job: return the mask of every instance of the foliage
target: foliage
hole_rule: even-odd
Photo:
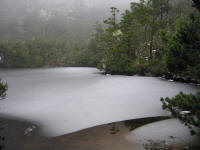
[[[142,0],[138,3],[132,2],[131,5],[130,10],[126,10],[122,15],[121,20],[117,20],[118,9],[114,7],[111,8],[111,15],[108,19],[104,21],[105,25],[102,29],[95,33],[101,36],[94,36],[90,43],[93,47],[93,51],[95,51],[99,54],[100,68],[104,68],[107,73],[120,74],[139,74],[143,75],[149,73],[153,75],[157,76],[165,74],[168,70],[169,65],[167,65],[166,61],[167,59],[166,54],[168,51],[166,44],[172,36],[171,36],[176,29],[174,24],[177,22],[177,18],[181,18],[181,16],[184,16],[191,11],[193,11],[192,7],[186,1],[182,1],[175,3],[170,3],[169,0],[148,0],[146,1]],[[179,64],[180,59],[174,62],[175,64]],[[192,68],[188,68],[188,70],[195,70]],[[168,45],[173,46],[171,43]],[[174,40],[171,41],[175,42]]]
[[[8,89],[8,87],[6,83],[2,82],[2,80],[0,77],[0,99],[1,99],[5,98],[7,89]],[[0,136],[0,141],[4,141],[4,137]],[[4,145],[0,144],[0,150],[4,148]]]
[[[131,72],[133,72],[133,74],[144,75],[148,72],[148,62],[146,60],[142,59],[137,59],[133,61],[132,61],[131,65],[130,69],[131,67]]]
[[[154,76],[161,76],[165,74],[166,74],[167,71],[166,60],[164,55],[161,59],[152,59],[149,64],[148,66],[149,70],[150,73]]]
[[[2,79],[0,77],[0,99],[5,98],[7,89],[8,89],[8,87],[6,83],[2,82]]]
[[[88,55],[89,59],[88,62],[89,66],[91,66],[96,67],[97,65],[101,66],[100,63],[102,59],[105,54],[105,43],[103,39],[104,38],[103,35],[105,31],[104,30],[101,24],[97,23],[95,26],[93,35],[92,36],[88,45],[88,53],[89,51]]]
[[[122,32],[121,31],[117,22],[117,15],[119,12],[119,10],[117,8],[113,7],[111,9],[111,17],[110,17],[106,20],[104,20],[104,22],[107,26],[107,27],[105,31],[104,37],[103,39],[106,47],[105,48],[104,59],[104,63],[106,67],[106,72],[111,73],[118,73],[125,72],[126,69],[128,64],[128,57],[126,53],[124,52],[120,42]]]
[[[191,134],[196,134],[200,136],[200,133],[196,133],[196,132],[193,127],[198,127],[196,128],[200,129],[200,93],[196,94],[197,95],[191,94],[185,94],[181,92],[179,92],[181,93],[172,98],[161,98],[161,100],[163,104],[163,109],[166,109],[170,111],[174,117],[176,117],[179,119],[187,126],[191,129]]]
[[[180,19],[175,34],[168,36],[167,41],[167,49],[168,49],[166,61],[169,71],[175,74],[192,76],[191,77],[199,80],[200,74],[199,66],[200,62],[200,15],[198,14],[191,14],[186,20],[184,19]]]
[[[73,44],[69,42],[64,40],[62,41],[51,41],[47,40],[37,39],[38,40],[22,41],[4,42],[0,42],[0,67],[9,68],[18,68],[39,67],[47,67],[68,66],[92,66],[97,65],[96,60],[92,59],[93,57],[94,52],[90,49],[85,48],[85,46],[81,46],[84,44],[77,44],[75,43]]]
[[[167,48],[166,57],[166,61],[167,69],[171,72],[176,75],[183,76],[188,76],[196,80],[200,80],[200,22],[200,14],[192,12],[189,17],[183,18],[178,19],[178,24],[176,28],[175,33],[171,34],[166,34],[162,35],[163,40],[166,44],[166,50]],[[181,92],[173,98],[161,98],[163,105],[163,109],[168,109],[172,114],[172,115],[182,121],[185,125],[189,127],[192,135],[195,134],[200,136],[199,130],[200,128],[200,93],[196,94],[197,95],[191,94],[185,94]]]

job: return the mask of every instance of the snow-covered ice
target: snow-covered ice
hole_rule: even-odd
[[[138,118],[167,115],[167,112],[163,111],[161,107],[160,97],[173,96],[182,91],[186,93],[193,93],[197,90],[195,86],[188,84],[164,81],[158,78],[149,77],[127,76],[109,76],[101,75],[99,70],[92,68],[53,68],[51,69],[38,69],[0,70],[0,76],[7,82],[9,87],[7,99],[0,102],[1,109],[0,110],[1,115],[23,119],[35,122],[39,124],[43,133],[48,136],[57,136],[69,133],[93,126],[112,122]]]

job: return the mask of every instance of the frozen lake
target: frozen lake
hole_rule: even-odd
[[[111,76],[101,75],[99,70],[92,68],[53,68],[51,69],[28,69],[0,70],[0,76],[7,82],[9,87],[7,99],[0,102],[1,107],[0,110],[1,115],[35,122],[40,125],[42,133],[48,136],[58,136],[94,126],[112,122],[138,118],[166,115],[168,112],[163,111],[161,107],[160,97],[173,96],[182,91],[186,93],[196,93],[196,87],[188,84],[164,81],[158,78],[150,77],[126,76]]]

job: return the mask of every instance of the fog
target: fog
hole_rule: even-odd
[[[130,4],[131,0],[36,0],[0,0],[0,38],[3,39],[14,38],[24,36],[32,38],[36,36],[45,37],[50,35],[54,36],[59,35],[62,39],[62,34],[67,34],[71,36],[81,36],[85,35],[84,38],[88,37],[89,33],[92,29],[94,24],[98,21],[100,22],[108,17],[109,13],[109,9],[112,5],[118,8],[123,12],[123,10],[128,9]]]

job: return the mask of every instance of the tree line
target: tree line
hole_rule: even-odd
[[[154,76],[159,76],[163,75],[167,76],[186,77],[196,80],[200,77],[199,54],[199,23],[199,12],[193,6],[199,7],[198,1],[193,3],[189,0],[142,0],[138,3],[132,2],[129,10],[124,11],[120,17],[120,13],[118,9],[114,7],[111,8],[111,15],[108,19],[104,20],[103,24],[96,24],[90,38],[83,41],[72,39],[67,35],[62,38],[57,38],[57,34],[54,38],[32,36],[35,38],[29,39],[20,38],[18,39],[0,40],[0,67],[9,68],[46,67],[69,66],[81,66],[104,68],[106,73],[117,74],[138,74],[143,75],[150,74]]]
[[[93,53],[89,52],[84,44],[80,42],[74,42],[70,40],[62,40],[57,41],[55,40],[33,39],[35,40],[30,40],[10,41],[6,41],[0,42],[0,67],[5,68],[27,68],[46,67],[75,66],[93,66],[94,68],[94,65],[92,61],[93,57],[92,58]]]
[[[104,20],[104,25],[97,25],[95,33],[92,40],[90,42],[90,48],[99,52],[100,63],[98,64],[99,68],[104,68],[107,73],[116,74],[139,74],[144,75],[149,73],[155,76],[168,75],[179,77],[190,77],[196,80],[200,77],[199,65],[200,57],[200,44],[199,46],[200,38],[200,31],[199,24],[200,26],[199,12],[191,6],[198,6],[187,0],[176,1],[164,0],[142,0],[138,3],[131,3],[131,7],[123,13],[120,19],[118,18],[119,10],[113,6],[111,9],[111,15],[108,19]]]

